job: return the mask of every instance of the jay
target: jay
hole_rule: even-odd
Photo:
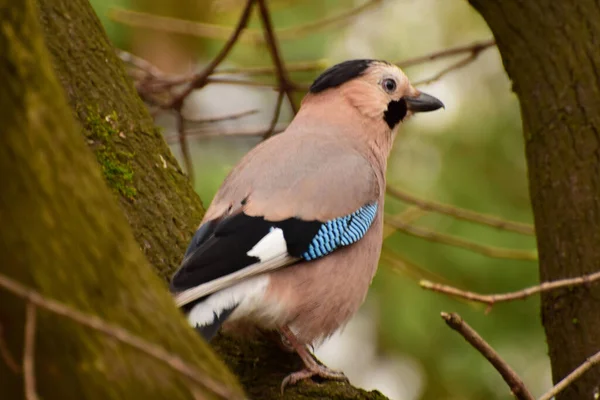
[[[300,110],[284,132],[256,145],[231,171],[216,194],[186,252],[181,265],[172,278],[171,287],[176,303],[186,314],[190,323],[209,341],[223,327],[244,325],[279,334],[283,343],[300,356],[306,368],[286,376],[281,387],[315,376],[330,379],[345,379],[344,375],[316,362],[307,348],[327,338],[346,323],[363,302],[377,267],[382,244],[383,213],[387,159],[400,124],[414,113],[433,111],[444,106],[441,101],[414,88],[400,68],[384,61],[362,59],[343,62],[328,69],[315,80],[302,102]]]

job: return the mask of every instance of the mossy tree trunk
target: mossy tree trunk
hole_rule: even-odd
[[[600,270],[600,2],[592,0],[565,1],[547,0],[470,0],[471,4],[481,13],[493,32],[507,72],[513,83],[513,88],[520,101],[529,173],[530,191],[538,240],[540,279],[546,281],[589,274]],[[545,328],[554,382],[558,381],[600,349],[600,286],[585,286],[548,293],[542,296],[542,320]],[[600,367],[596,367],[558,396],[559,400],[592,399],[600,393]]]
[[[57,300],[121,326],[177,354],[237,391],[236,381],[174,308],[163,280],[175,269],[204,210],[136,93],[87,0],[37,0],[37,11],[30,0],[8,7],[8,0],[0,0],[0,50],[4,56],[0,64],[0,76],[8,85],[0,94],[4,131],[0,151],[0,172],[7,183],[0,194],[0,219],[4,225],[0,235],[0,272]],[[204,392],[155,361],[106,337],[51,314],[39,310],[37,335],[36,368],[40,398],[49,399],[198,398]],[[299,367],[298,359],[265,342],[242,342],[220,337],[215,347],[241,379],[252,399],[280,399],[279,385],[283,376]],[[0,322],[7,347],[17,360],[21,357],[23,342],[24,303],[0,288]],[[304,384],[287,390],[286,399],[384,399],[378,392],[363,392],[347,384],[327,383],[322,385]],[[23,397],[21,374],[12,372],[0,357],[0,393],[16,399]],[[97,164],[86,146],[86,142],[96,155]]]
[[[0,96],[3,130],[0,140],[0,175],[3,181],[0,196],[0,270],[2,274],[51,298],[120,326],[186,359],[204,373],[241,395],[241,390],[233,376],[202,340],[191,330],[174,305],[165,287],[146,260],[114,198],[103,181],[98,166],[80,134],[51,67],[49,55],[45,48],[33,0],[17,2],[1,0],[0,52],[3,56],[0,65],[0,78],[4,84]],[[194,384],[157,361],[100,333],[39,309],[34,355],[38,394],[41,399],[168,399],[215,398],[207,389]],[[11,369],[5,359],[6,351],[19,361],[23,352],[24,302],[4,289],[0,289],[0,319],[4,357],[0,357],[0,397],[8,399],[24,399],[22,371]]]
[[[190,239],[202,216],[203,210],[199,199],[183,173],[126,74],[122,63],[118,58],[88,0],[37,0],[46,45],[51,55],[56,74],[66,93],[68,101],[90,146],[95,152],[105,179],[116,195],[138,242],[149,261],[163,278],[168,278],[178,265]]]

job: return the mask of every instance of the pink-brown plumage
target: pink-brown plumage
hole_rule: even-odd
[[[438,100],[413,88],[402,71],[389,63],[367,60],[357,60],[340,64],[327,71],[313,84],[298,113],[284,132],[256,146],[231,171],[214,198],[192,243],[181,268],[173,278],[172,287],[185,290],[175,296],[179,305],[192,307],[187,310],[189,321],[198,326],[218,327],[226,320],[224,327],[250,326],[259,330],[280,332],[301,356],[307,369],[291,375],[283,384],[316,375],[338,379],[341,375],[315,363],[307,356],[306,347],[324,340],[346,323],[362,304],[376,270],[382,244],[383,214],[387,160],[400,123],[415,112],[432,111],[443,106]],[[309,245],[318,247],[313,257],[308,255]],[[356,228],[349,228],[353,217],[357,222]],[[233,246],[224,249],[223,243]]]

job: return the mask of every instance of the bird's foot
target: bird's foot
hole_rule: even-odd
[[[291,330],[286,326],[284,326],[279,329],[282,336],[291,347],[295,350],[302,360],[305,366],[304,369],[293,373],[289,375],[282,381],[281,388],[282,395],[286,386],[290,384],[292,385],[302,380],[317,376],[326,379],[333,380],[348,381],[348,378],[341,372],[332,370],[325,366],[318,363],[305,344],[301,344]]]
[[[293,373],[289,375],[282,381],[281,388],[282,395],[287,385],[293,385],[303,380],[311,378],[315,376],[330,380],[348,381],[348,379],[342,372],[330,369],[328,367],[321,365],[315,363],[315,364],[308,366],[304,369]]]

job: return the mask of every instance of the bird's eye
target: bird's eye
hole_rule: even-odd
[[[396,90],[397,85],[395,81],[392,79],[385,79],[384,81],[383,79],[382,86],[383,88],[386,92],[391,94],[392,93]]]

